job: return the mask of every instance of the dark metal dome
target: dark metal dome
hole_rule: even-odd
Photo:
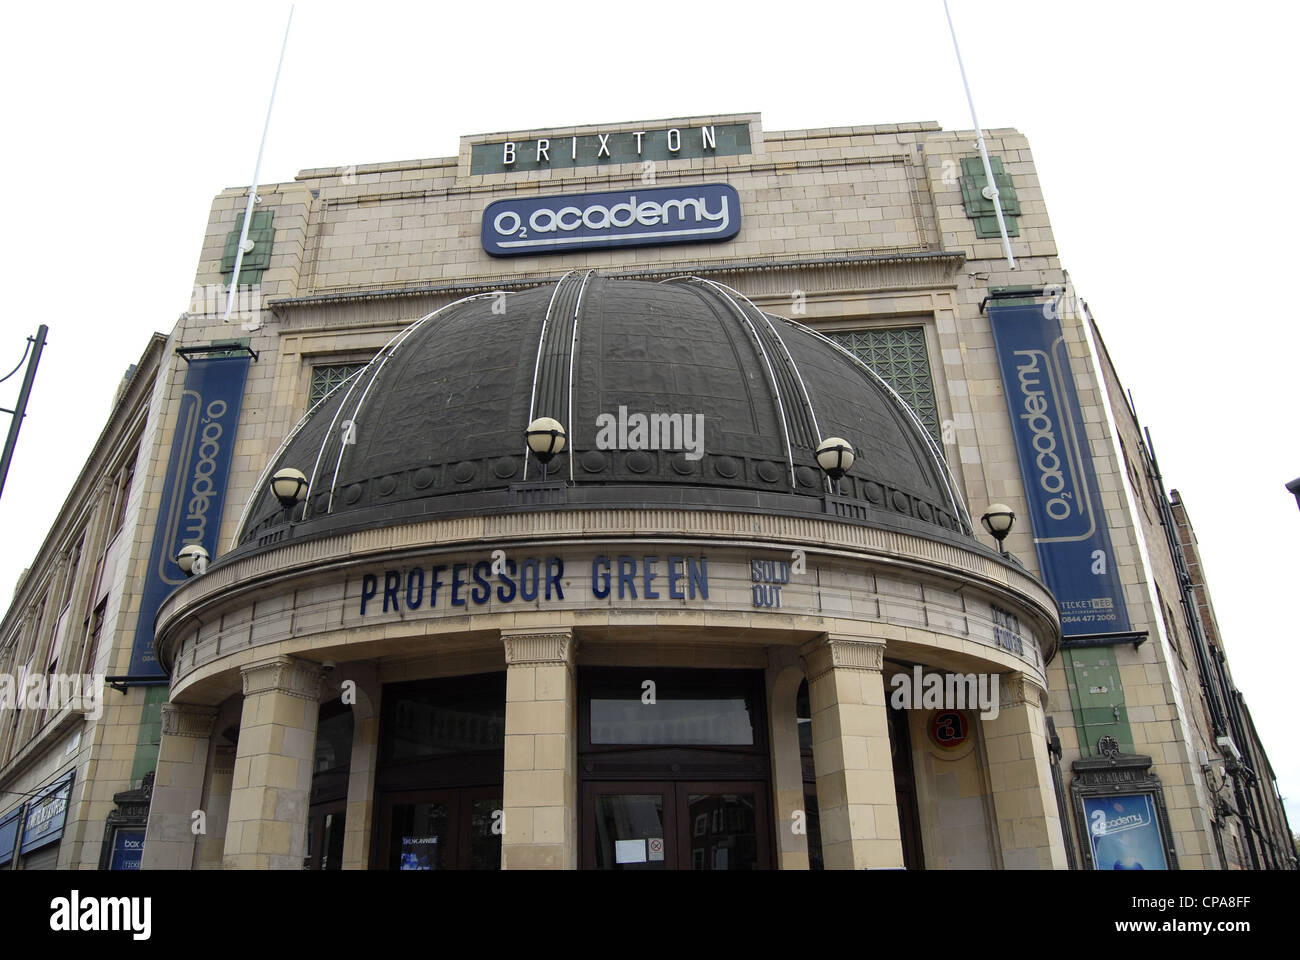
[[[294,538],[442,516],[548,509],[648,506],[819,515],[971,543],[971,524],[938,448],[907,405],[858,359],[806,327],[762,312],[741,295],[712,281],[688,276],[659,283],[576,273],[523,292],[478,295],[449,305],[404,329],[365,367],[313,408],[276,453],[245,511],[237,537],[240,545],[272,545],[289,532],[288,516],[268,490],[265,478],[284,466],[301,470],[311,481],[306,500],[294,511]],[[598,430],[619,417],[623,414],[703,415],[703,449],[608,449]],[[567,448],[550,462],[545,484],[536,457],[527,453],[523,430],[533,418],[546,416],[561,421],[568,434]],[[819,441],[832,435],[848,439],[858,456],[834,495],[814,456]]]

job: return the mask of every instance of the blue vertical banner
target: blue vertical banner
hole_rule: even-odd
[[[1038,558],[1044,581],[1058,600],[1064,637],[1128,631],[1130,625],[1090,449],[1064,337],[1052,304],[990,304],[988,310],[1010,415]]]
[[[156,523],[134,639],[129,673],[133,679],[164,678],[154,652],[154,619],[165,597],[186,578],[176,563],[177,552],[186,544],[200,544],[215,558],[229,472],[250,357],[193,357],[189,362]]]

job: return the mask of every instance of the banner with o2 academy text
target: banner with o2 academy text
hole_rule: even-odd
[[[189,363],[159,509],[135,633],[129,673],[134,680],[165,676],[154,654],[154,620],[163,601],[172,590],[186,579],[176,562],[176,555],[185,544],[198,543],[215,558],[229,472],[250,357],[193,357]]]
[[[1099,486],[1059,320],[1044,304],[1000,304],[990,301],[988,311],[1010,414],[1038,558],[1044,581],[1057,598],[1060,609],[1063,636],[1121,632],[1131,629],[1099,491]]]

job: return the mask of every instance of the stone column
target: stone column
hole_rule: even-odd
[[[765,672],[769,725],[771,733],[772,809],[775,822],[777,865],[782,870],[809,870],[809,856],[802,762],[796,708],[797,691],[804,679],[804,671],[797,651],[790,646],[769,647],[768,667]]]
[[[999,714],[994,718],[982,717],[980,721],[988,760],[989,774],[1004,869],[1068,869],[1057,802],[1053,790],[1044,716],[1041,704],[1042,689],[1024,673],[1012,673],[999,676]]]
[[[283,656],[243,667],[243,702],[223,860],[224,869],[302,869],[306,854],[306,826],[309,807],[322,672],[316,664]]]
[[[369,866],[379,741],[380,712],[382,689],[375,663],[355,663],[348,665],[340,681],[345,683],[350,680],[355,683],[355,701],[352,706],[354,717],[353,739],[350,760],[342,868],[366,870]]]
[[[161,707],[161,737],[141,865],[142,869],[193,869],[195,844],[200,834],[195,833],[195,812],[201,810],[211,736],[217,712],[214,708],[165,702]]]
[[[810,691],[814,757],[824,866],[828,869],[902,868],[904,864],[893,776],[883,675],[884,642],[823,635],[801,647]]]
[[[574,660],[575,643],[571,631],[502,630],[507,672],[506,734],[503,801],[504,821],[502,869],[577,869],[576,765],[576,698]]]

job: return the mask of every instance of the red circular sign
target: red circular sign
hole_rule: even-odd
[[[936,711],[931,715],[928,726],[929,736],[935,745],[946,750],[954,750],[962,746],[969,738],[969,720],[963,711],[949,710],[951,711]]]

